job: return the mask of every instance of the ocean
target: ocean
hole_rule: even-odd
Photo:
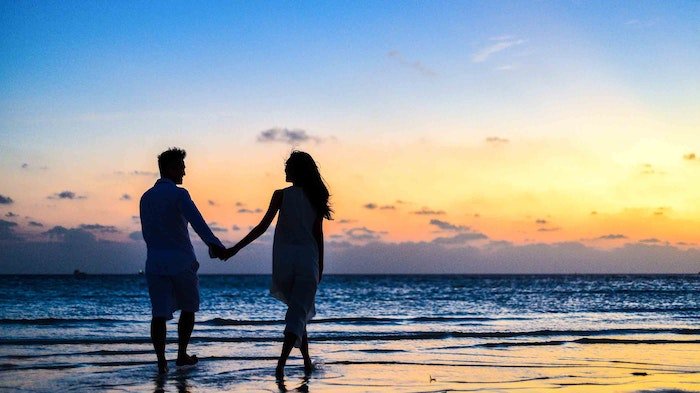
[[[144,276],[0,276],[0,390],[38,392],[75,391],[169,391],[186,392],[299,390],[304,391],[624,391],[700,391],[700,275],[328,275],[322,280],[317,297],[317,315],[308,327],[311,355],[318,370],[305,377],[299,353],[293,350],[284,383],[275,383],[274,369],[281,344],[285,306],[268,295],[270,276],[246,275],[200,276],[202,302],[189,350],[201,359],[196,369],[170,372],[164,379],[156,376],[155,358],[149,339],[150,305]],[[175,360],[177,317],[168,323],[168,359]]]

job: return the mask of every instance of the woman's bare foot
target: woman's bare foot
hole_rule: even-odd
[[[315,369],[315,367],[310,358],[306,359],[304,359],[304,368],[305,374],[311,374]]]
[[[278,381],[280,381],[284,379],[284,369],[285,365],[278,362],[275,373],[275,376]]]

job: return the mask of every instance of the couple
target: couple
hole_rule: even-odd
[[[158,164],[161,176],[154,186],[143,194],[140,203],[140,213],[143,236],[147,246],[146,276],[152,308],[151,337],[157,357],[158,372],[163,375],[169,370],[165,356],[166,332],[166,321],[172,319],[174,310],[181,310],[178,326],[178,346],[177,367],[194,366],[199,360],[187,354],[187,348],[194,325],[194,313],[199,310],[199,287],[197,273],[199,266],[191,244],[187,227],[188,223],[208,246],[210,257],[227,260],[266,231],[279,210],[279,217],[275,229],[273,249],[273,268],[271,294],[288,306],[285,318],[284,342],[276,370],[277,379],[283,378],[286,361],[293,347],[298,347],[303,355],[305,371],[313,371],[309,355],[306,325],[315,314],[315,293],[323,271],[323,244],[322,221],[331,217],[328,191],[312,157],[305,152],[293,151],[285,164],[286,181],[294,185],[273,193],[268,211],[258,225],[234,247],[226,249],[208,226],[186,190],[176,186],[182,183],[185,172],[185,150],[172,148],[158,155]]]

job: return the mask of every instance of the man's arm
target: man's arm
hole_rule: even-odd
[[[210,256],[220,257],[221,253],[225,250],[225,246],[221,242],[213,233],[206,223],[187,191],[183,189],[183,195],[180,201],[180,208],[182,214],[202,240],[206,244],[210,247]]]

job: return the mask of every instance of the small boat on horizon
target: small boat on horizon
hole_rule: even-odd
[[[75,269],[73,273],[73,276],[77,278],[82,278],[88,275],[87,274],[87,273],[80,271],[79,269]]]

